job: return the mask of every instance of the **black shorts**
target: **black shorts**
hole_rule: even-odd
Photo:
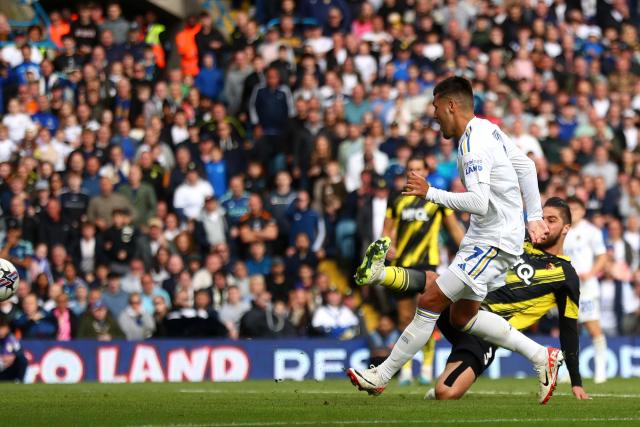
[[[454,345],[446,363],[462,362],[460,373],[464,370],[462,367],[471,367],[477,378],[488,368],[495,358],[495,347],[486,345],[487,344],[471,335],[469,341],[463,340]]]
[[[438,329],[452,345],[452,350],[447,360],[448,363],[460,361],[472,368],[477,377],[481,375],[492,362],[494,360],[496,348],[487,342],[468,333],[460,331],[453,326],[450,321],[450,310],[448,307],[440,316],[437,322]]]

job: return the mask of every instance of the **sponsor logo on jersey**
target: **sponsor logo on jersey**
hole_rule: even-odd
[[[402,210],[401,215],[401,221],[427,221],[430,219],[428,213],[422,208],[407,208]]]
[[[531,280],[535,274],[535,269],[530,265],[524,262],[523,258],[520,258],[513,268],[517,276],[527,285],[531,285]]]
[[[464,170],[465,176],[470,174],[471,173],[475,172],[479,172],[483,170],[483,167],[482,160],[470,160],[470,161],[464,163]]]

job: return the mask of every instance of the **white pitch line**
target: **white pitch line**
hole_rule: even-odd
[[[269,394],[297,394],[320,395],[342,395],[355,394],[351,391],[303,390],[291,391],[289,390],[285,391],[271,390]],[[511,392],[501,391],[469,391],[467,394],[482,396],[528,396],[534,394],[533,390],[530,392],[516,391]],[[234,391],[227,390],[205,389],[179,389],[178,393],[197,394],[225,394],[234,393]],[[613,398],[640,399],[640,394],[625,394],[603,393],[588,393],[590,397]],[[250,390],[248,391],[238,391],[237,394],[264,394],[260,391]],[[424,395],[426,392],[418,391],[409,391],[401,394],[416,395]],[[573,396],[573,393],[557,392],[553,396]]]
[[[296,426],[319,425],[369,425],[430,424],[427,420],[421,419],[419,420],[367,420],[301,421],[245,422],[218,423],[198,424],[154,424],[140,425],[135,427],[261,427],[284,426],[294,425]],[[592,423],[613,422],[640,421],[640,417],[593,417],[591,418],[501,418],[487,419],[465,420],[441,420],[435,421],[431,424],[465,424],[514,423],[524,422],[533,423],[566,422],[579,422]]]

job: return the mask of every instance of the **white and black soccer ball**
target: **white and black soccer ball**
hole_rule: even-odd
[[[0,257],[0,301],[4,301],[14,295],[17,289],[19,281],[19,275],[15,266],[9,261]]]

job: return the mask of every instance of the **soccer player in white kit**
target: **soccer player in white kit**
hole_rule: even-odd
[[[555,387],[558,369],[563,359],[562,353],[557,349],[543,347],[510,326],[506,320],[493,313],[479,309],[487,293],[503,285],[507,270],[515,264],[522,253],[525,231],[523,212],[523,197],[527,209],[529,234],[534,243],[541,241],[550,232],[543,220],[535,166],[498,127],[488,121],[474,117],[472,88],[469,81],[460,77],[450,77],[439,83],[434,90],[434,117],[439,122],[444,137],[458,139],[458,172],[468,192],[453,193],[430,187],[424,177],[410,173],[405,194],[424,198],[446,207],[471,213],[470,226],[453,261],[446,272],[438,277],[435,273],[410,270],[405,274],[384,266],[384,259],[391,241],[386,237],[378,240],[369,246],[363,263],[356,272],[356,281],[359,285],[368,284],[374,285],[402,280],[401,286],[410,286],[410,282],[421,280],[425,290],[420,298],[415,317],[404,331],[387,359],[380,365],[361,372],[351,368],[346,371],[354,386],[373,395],[380,394],[393,376],[428,340],[442,311],[451,306],[451,323],[456,327],[497,345],[520,353],[531,361],[538,373],[540,385],[538,400],[543,404],[548,401]]]
[[[601,230],[596,227],[584,218],[586,212],[584,203],[575,196],[567,200],[572,214],[572,225],[566,237],[564,245],[564,253],[571,258],[571,263],[580,277],[580,295],[578,321],[583,324],[591,336],[594,349],[594,383],[602,383],[606,381],[606,366],[607,348],[606,339],[600,326],[600,284],[597,276],[602,273],[607,261],[606,248]]]

